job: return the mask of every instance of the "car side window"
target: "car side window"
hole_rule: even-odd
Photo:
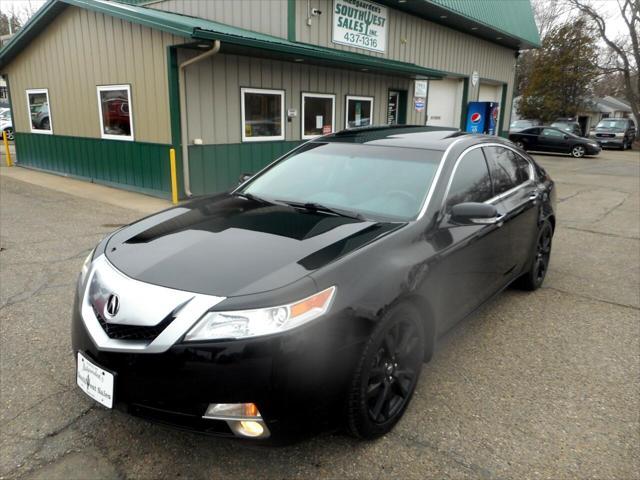
[[[531,128],[523,132],[521,133],[524,133],[534,135],[539,135],[541,130],[540,128]]]
[[[513,151],[509,149],[501,147],[484,147],[488,162],[493,183],[493,188],[495,195],[499,195],[531,179],[531,171],[529,162]]]
[[[492,185],[487,164],[481,149],[477,148],[466,153],[459,162],[453,176],[446,200],[446,208],[448,209],[454,205],[465,202],[483,202],[493,197]]]
[[[557,130],[545,128],[546,129],[543,129],[542,135],[546,137],[563,137],[564,135],[563,133]]]

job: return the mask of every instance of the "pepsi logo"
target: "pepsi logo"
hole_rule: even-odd
[[[471,121],[471,123],[476,124],[480,122],[482,117],[480,113],[477,112],[472,114],[470,119]]]

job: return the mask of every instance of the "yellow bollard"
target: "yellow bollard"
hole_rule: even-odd
[[[7,136],[6,131],[3,131],[2,133],[6,154],[6,163],[8,167],[14,166],[12,161],[11,156],[8,139]]]
[[[171,148],[170,151],[170,162],[171,184],[171,191],[172,201],[173,205],[178,204],[178,196],[177,177],[176,164],[175,149]]]

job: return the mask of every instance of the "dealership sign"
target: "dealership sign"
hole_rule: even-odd
[[[333,42],[336,43],[379,52],[385,52],[386,42],[388,13],[387,8],[365,0],[334,0],[333,17]]]

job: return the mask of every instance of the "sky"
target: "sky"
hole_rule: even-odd
[[[612,32],[621,33],[625,31],[626,27],[618,9],[617,0],[591,0],[597,9],[602,12],[608,17],[607,24],[607,33]],[[34,12],[45,3],[45,0],[0,0],[0,9],[3,13],[15,11],[18,16],[24,18],[27,12]],[[550,3],[556,0],[543,0]],[[513,0],[502,0],[505,2]],[[614,37],[617,35],[611,35]]]

